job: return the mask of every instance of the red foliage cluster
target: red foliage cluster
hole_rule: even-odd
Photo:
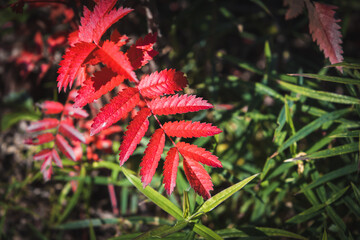
[[[158,52],[153,49],[157,36],[156,34],[149,34],[133,43],[125,52],[121,48],[128,43],[128,37],[114,30],[109,40],[101,40],[103,34],[117,21],[133,10],[126,8],[113,9],[116,0],[105,0],[99,1],[92,11],[85,7],[82,15],[80,28],[69,36],[70,45],[60,63],[58,82],[59,91],[73,85],[75,78],[80,88],[71,108],[66,105],[62,111],[64,116],[72,113],[72,117],[85,117],[77,115],[80,108],[90,103],[117,87],[121,86],[122,90],[97,114],[90,128],[90,135],[87,142],[78,131],[74,130],[72,124],[46,119],[33,124],[30,128],[41,130],[52,128],[59,128],[55,137],[55,146],[69,158],[75,160],[75,156],[70,146],[63,136],[69,139],[85,142],[97,146],[95,135],[100,136],[103,144],[108,134],[122,130],[111,126],[118,121],[125,118],[134,110],[138,113],[133,116],[125,132],[120,148],[119,161],[121,166],[128,160],[147,131],[149,124],[148,118],[153,116],[158,123],[159,127],[153,134],[143,156],[140,173],[144,188],[150,183],[154,175],[165,146],[166,135],[173,145],[167,154],[164,167],[164,182],[167,193],[171,194],[174,189],[179,162],[179,153],[182,157],[184,169],[186,176],[194,190],[205,199],[210,198],[210,191],[213,185],[210,176],[201,164],[222,168],[221,162],[211,152],[188,143],[182,142],[175,143],[172,137],[183,138],[214,136],[222,131],[208,123],[185,121],[166,122],[162,125],[156,115],[168,115],[185,113],[208,109],[214,107],[206,101],[194,95],[180,95],[175,93],[182,90],[188,83],[184,74],[173,69],[165,70],[142,76],[139,80],[135,71],[149,62]],[[47,109],[44,102],[43,107],[46,113],[60,111],[61,105],[53,103],[53,109]],[[88,158],[98,159],[93,149],[88,147]],[[96,72],[87,75],[86,69],[90,66],[95,66]],[[50,141],[50,138],[39,138],[35,141]]]
[[[46,101],[38,105],[44,115],[52,115],[41,120],[32,122],[26,130],[30,133],[36,133],[37,135],[25,140],[25,144],[36,145],[40,145],[51,142],[54,142],[54,147],[46,146],[48,147],[38,153],[34,156],[34,160],[44,160],[41,169],[45,180],[49,180],[53,172],[51,163],[54,162],[57,166],[62,167],[62,163],[58,153],[58,150],[64,154],[65,156],[74,161],[81,159],[82,155],[82,151],[77,151],[76,147],[78,142],[86,143],[85,137],[74,127],[74,118],[77,119],[85,118],[88,116],[87,112],[82,109],[77,108],[73,108],[71,103],[73,94],[69,94],[68,102],[64,105],[58,102],[52,101]],[[61,114],[60,119],[54,116],[56,114]]]

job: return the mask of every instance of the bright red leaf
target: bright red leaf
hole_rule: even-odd
[[[85,138],[77,129],[72,126],[65,123],[60,123],[59,128],[59,132],[63,134],[65,136],[72,140],[77,141],[81,141],[79,142],[85,143]]]
[[[100,113],[95,117],[91,129],[90,134],[93,135],[110,126],[114,123],[118,121],[122,118],[136,106],[140,99],[138,89],[129,87],[121,92],[119,92],[117,96],[112,99],[111,102],[106,105],[102,108]]]
[[[210,198],[211,197],[210,192],[210,190],[213,190],[213,185],[211,179],[211,178],[207,172],[201,164],[191,159],[185,158],[184,157],[183,165],[185,174],[192,188],[200,195],[206,200]]]
[[[50,155],[51,157],[52,151],[51,149],[44,149],[33,156],[34,160],[43,160],[49,157]]]
[[[64,108],[62,104],[58,102],[52,101],[45,101],[42,103],[37,105],[41,108],[41,111],[45,114],[57,114],[62,112]]]
[[[150,109],[146,108],[142,108],[130,123],[127,128],[127,131],[126,131],[121,145],[120,146],[119,151],[120,149],[119,157],[120,165],[123,165],[134,151],[136,147],[140,142],[142,138],[145,134],[148,128],[149,123],[148,119],[147,119],[150,114]]]
[[[197,161],[201,162],[203,164],[214,167],[222,167],[221,163],[216,156],[211,153],[203,148],[198,147],[198,146],[187,143],[182,142],[178,142],[176,145],[177,148],[183,157]]]
[[[53,160],[58,167],[63,168],[62,162],[58,153],[56,149],[54,149],[56,148],[52,149],[51,153],[52,157]]]
[[[173,69],[168,70],[164,70],[160,72],[155,72],[150,75],[146,75],[139,83],[138,88],[141,92],[142,96],[149,98],[154,98],[166,94],[173,94],[177,91],[181,90],[188,84],[186,78],[182,72],[177,72]]]
[[[45,134],[41,134],[33,138],[25,139],[25,144],[32,145],[40,145],[54,140],[54,135],[51,133],[43,133]]]
[[[168,152],[165,160],[163,173],[164,177],[163,181],[165,189],[168,195],[171,195],[174,189],[176,184],[176,180],[179,162],[179,156],[178,151],[176,147],[172,147]]]
[[[144,153],[140,166],[142,167],[140,171],[140,175],[143,176],[141,180],[143,184],[143,188],[145,188],[151,181],[154,175],[160,159],[162,154],[165,143],[165,135],[164,130],[160,128],[155,131],[150,140]]]
[[[66,104],[64,110],[63,114],[66,116],[69,116],[78,119],[84,118],[88,117],[88,113],[84,110],[80,108],[75,108],[74,105],[70,104]]]
[[[81,66],[84,61],[88,56],[96,47],[96,45],[92,43],[86,43],[82,42],[75,45],[75,46],[68,49],[63,57],[63,60],[59,63],[60,67],[58,71],[59,74],[57,79],[58,83],[57,85],[60,92],[63,87],[65,91],[68,86],[72,87],[72,85]]]
[[[203,137],[212,136],[218,134],[222,132],[220,129],[215,126],[213,126],[209,123],[205,123],[186,121],[183,120],[179,122],[178,121],[172,122],[167,122],[163,124],[163,128],[168,136],[177,137],[191,138],[194,137]]]
[[[89,103],[90,103],[99,98],[103,95],[110,91],[124,81],[124,76],[118,75],[108,68],[104,67],[101,71],[95,72],[93,77],[86,80],[80,90],[79,90],[75,100],[74,107],[82,107]]]
[[[55,139],[55,143],[58,148],[65,156],[74,161],[76,161],[76,157],[74,152],[72,148],[69,144],[64,137],[59,134],[57,134]]]
[[[97,45],[99,42],[101,37],[109,27],[126,15],[133,10],[132,9],[122,8],[111,10],[114,6],[117,1],[113,0],[104,0],[99,2],[95,7],[93,11],[91,11],[85,7],[83,12],[84,16],[81,19],[81,23],[79,27],[78,37],[75,42],[81,42],[79,41],[88,42],[95,42]]]
[[[27,127],[27,132],[33,132],[45,130],[55,128],[58,126],[59,122],[59,120],[54,118],[45,118],[45,119],[33,122]]]
[[[152,110],[153,114],[160,115],[178,114],[181,113],[194,112],[207,109],[214,107],[206,101],[193,95],[177,95],[177,94],[172,96],[160,98],[155,99],[148,103],[148,107]]]
[[[101,48],[95,52],[97,56],[101,59],[101,61],[105,64],[115,72],[134,82],[138,82],[137,78],[129,61],[125,54],[123,54],[120,50],[119,52],[119,47],[114,43],[110,41],[106,40],[103,44]]]

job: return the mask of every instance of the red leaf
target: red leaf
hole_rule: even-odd
[[[60,92],[63,87],[65,91],[69,84],[71,89],[71,87],[78,72],[81,66],[84,61],[96,47],[96,45],[92,43],[86,43],[82,42],[75,45],[75,46],[68,49],[63,57],[63,60],[59,63],[60,67],[58,71],[59,75],[57,79],[58,83],[57,85]]]
[[[163,126],[163,128],[168,136],[177,137],[191,138],[192,137],[201,137],[212,136],[216,134],[218,134],[222,132],[220,129],[215,126],[213,126],[209,123],[205,123],[186,121],[183,120],[179,122],[178,121],[172,122],[166,122]]]
[[[33,156],[34,160],[43,160],[49,157],[50,155],[51,157],[52,151],[51,149],[45,149],[41,151]]]
[[[164,130],[160,128],[155,131],[150,140],[149,144],[148,144],[143,156],[142,161],[140,165],[142,167],[140,171],[140,175],[143,176],[141,180],[143,184],[143,188],[145,188],[151,181],[154,175],[160,159],[162,154],[165,143],[165,135]]]
[[[173,69],[168,70],[164,70],[160,72],[155,72],[150,75],[146,75],[139,83],[138,88],[141,92],[142,96],[146,97],[151,98],[157,97],[166,94],[173,94],[177,91],[181,90],[188,84],[186,78],[182,72],[177,72]]]
[[[25,144],[32,145],[40,145],[54,140],[54,135],[51,133],[43,133],[45,134],[41,134],[33,138],[30,138],[25,140]]]
[[[122,130],[123,129],[119,126],[112,126],[102,131],[102,135],[106,136],[111,135],[115,133],[121,132]]]
[[[76,157],[74,152],[72,148],[69,144],[65,139],[64,137],[59,134],[57,134],[55,140],[55,144],[58,148],[65,156],[74,161],[76,161]]]
[[[119,150],[120,150],[119,156],[120,166],[121,166],[125,163],[136,148],[136,147],[140,142],[142,138],[145,134],[148,128],[149,123],[148,119],[147,119],[151,112],[149,108],[142,108],[130,123],[127,128],[127,131],[126,131],[121,145],[120,146]]]
[[[138,90],[135,88],[130,88],[130,87],[118,93],[118,95],[111,100],[111,102],[106,105],[102,108],[100,113],[95,117],[90,131],[90,135],[93,135],[110,126],[122,118],[136,106],[140,99]]]
[[[339,20],[335,20],[334,17],[336,6],[327,5],[316,2],[314,2],[315,6],[307,0],[306,3],[309,13],[309,29],[311,34],[314,42],[316,41],[320,48],[324,53],[325,57],[329,58],[330,62],[333,64],[338,63],[343,61],[343,57],[342,55],[343,51],[341,45],[342,41],[341,38],[342,36],[339,30],[341,27],[336,23],[341,21]],[[341,67],[337,67],[339,71],[343,72]]]
[[[52,161],[51,157],[47,157],[49,158],[45,159],[41,167],[40,171],[42,172],[44,180],[47,181],[51,179],[52,171],[52,166],[51,161],[52,163],[51,159]]]
[[[101,71],[95,72],[93,77],[86,80],[80,90],[79,90],[75,100],[74,107],[82,107],[89,103],[90,103],[99,98],[103,95],[110,91],[124,81],[124,76],[118,75],[108,68],[104,67]]]
[[[213,190],[213,185],[211,181],[211,178],[207,172],[202,165],[195,161],[187,158],[184,158],[183,165],[185,174],[192,188],[200,195],[206,200],[210,198],[211,196],[210,194],[210,190]]]
[[[115,29],[112,33],[110,37],[110,40],[116,44],[119,48],[126,44],[128,41],[128,37],[125,35],[121,35],[117,29]]]
[[[51,153],[52,157],[53,160],[58,167],[63,168],[62,162],[58,153],[56,149],[53,149]]]
[[[172,96],[160,98],[155,99],[148,103],[148,107],[152,110],[153,114],[160,115],[165,115],[183,113],[191,112],[195,112],[201,110],[212,108],[213,106],[206,101],[201,99],[203,98],[198,98],[194,95],[180,95],[180,96],[176,94]]]
[[[203,148],[201,148],[195,145],[190,145],[192,144],[182,142],[178,142],[176,145],[179,151],[182,155],[184,157],[188,159],[193,159],[193,160],[201,162],[203,164],[214,167],[222,167],[221,163],[216,156],[211,153]]]
[[[73,108],[75,107],[71,104],[66,104],[64,110],[63,114],[66,116],[69,116],[78,119],[84,118],[88,117],[88,113],[84,110],[80,108]]]
[[[173,147],[168,151],[164,165],[164,169],[163,173],[164,177],[163,182],[165,185],[165,189],[168,195],[170,195],[173,191],[176,184],[176,180],[178,167],[179,161],[179,156],[178,151],[176,147]]]
[[[128,79],[134,82],[138,82],[138,80],[128,59],[123,53],[124,52],[119,51],[119,47],[114,43],[108,40],[106,40],[100,49],[96,51],[96,54],[102,61],[105,64],[115,72],[121,75],[123,75]]]
[[[45,101],[42,103],[37,105],[41,108],[41,109],[44,114],[57,114],[62,112],[64,107],[63,106],[61,103],[53,101]]]
[[[304,0],[284,0],[284,6],[289,6],[289,7],[286,13],[285,18],[287,20],[297,17],[298,15],[302,13],[304,6]]]
[[[65,136],[72,140],[77,141],[81,141],[79,142],[85,143],[85,137],[76,129],[72,126],[65,123],[60,123],[59,130],[59,132],[63,134]]]
[[[111,26],[115,23],[133,10],[128,8],[122,8],[122,7],[116,10],[117,9],[115,9],[104,15],[97,24],[93,31],[93,37],[92,35],[93,41],[98,44],[102,36],[110,26]]]
[[[154,44],[156,43],[157,37],[157,33],[153,34],[150,33],[143,38],[145,39],[138,39],[135,44],[132,45],[129,49],[126,54],[130,61],[133,68],[133,69],[137,69],[144,65],[155,56],[159,53],[153,49]]]
[[[45,118],[45,119],[33,122],[27,127],[27,132],[33,132],[45,130],[55,128],[58,126],[59,122],[59,120],[54,118]]]
[[[94,41],[97,45],[101,37],[109,27],[126,15],[133,10],[132,9],[122,8],[111,10],[116,2],[117,1],[111,0],[105,0],[98,2],[100,3],[94,7],[93,13],[85,7],[83,12],[84,16],[81,19],[81,24],[79,28],[78,39],[77,41],[90,42]]]

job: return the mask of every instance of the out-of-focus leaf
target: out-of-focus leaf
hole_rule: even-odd
[[[322,101],[331,102],[342,104],[360,104],[360,100],[356,98],[339,94],[321,91],[314,90],[309,88],[301,87],[296,85],[281,81],[278,81],[279,85],[293,92],[306,96],[310,98],[317,99]]]
[[[300,193],[305,191],[306,190],[311,189],[318,186],[322,184],[330,181],[339,177],[347,175],[357,171],[357,164],[351,164],[346,166],[323,175],[323,176],[317,179],[308,185],[303,189],[298,193]]]
[[[360,84],[360,80],[359,79],[347,78],[330,76],[314,74],[288,74],[291,76],[300,76],[315,79],[325,81],[340,83],[347,84],[355,84],[359,85]]]

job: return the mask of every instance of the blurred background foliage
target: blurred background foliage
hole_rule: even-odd
[[[254,226],[272,227],[287,230],[311,239],[360,239],[359,225],[360,221],[359,139],[359,64],[344,68],[344,81],[335,68],[323,68],[329,64],[309,35],[307,13],[287,22],[284,17],[286,10],[281,0],[221,0],[157,0],[127,1],[118,4],[136,9],[113,27],[135,39],[151,31],[158,32],[157,50],[161,53],[148,66],[143,68],[143,72],[173,68],[185,72],[191,85],[184,91],[202,96],[215,106],[214,110],[186,116],[196,120],[206,120],[218,126],[224,132],[215,137],[197,139],[194,143],[213,151],[223,163],[224,169],[207,169],[211,174],[215,187],[212,195],[256,173],[261,175],[213,211],[202,218],[203,224],[214,230],[229,228],[243,229]],[[64,4],[31,6],[25,3],[23,13],[15,13],[5,2],[0,10],[0,68],[1,88],[0,217],[0,236],[5,239],[87,239],[91,238],[104,239],[122,234],[146,231],[160,224],[173,224],[174,220],[139,193],[112,165],[99,167],[84,157],[79,177],[69,175],[77,164],[63,158],[65,169],[57,169],[52,181],[44,183],[39,172],[40,164],[32,161],[32,156],[38,149],[22,145],[28,121],[38,119],[42,116],[33,104],[48,99],[64,101],[67,94],[56,92],[57,65],[65,49],[64,43],[52,45],[49,39],[55,35],[66,35],[76,28],[83,5],[92,6],[92,1],[71,2]],[[336,15],[341,21],[345,62],[356,63],[360,61],[360,37],[359,33],[360,3],[356,0],[330,0],[321,2],[337,6]],[[190,190],[183,171],[179,171],[176,191],[168,198],[180,208],[184,191],[189,191],[190,206],[194,210],[203,200]],[[148,140],[145,138],[126,167],[136,171]],[[120,136],[113,136],[113,153],[100,156],[106,161],[116,162]],[[151,186],[163,194],[161,164]],[[111,186],[115,186],[118,213],[112,208],[109,193]],[[318,74],[310,77],[288,76],[289,72]],[[43,44],[36,40],[36,33],[40,33]],[[71,189],[74,183],[78,188],[74,194]],[[64,12],[72,8],[74,15]],[[148,10],[154,18],[149,20]],[[121,123],[123,130],[128,123]],[[325,76],[336,76],[331,80]]]

